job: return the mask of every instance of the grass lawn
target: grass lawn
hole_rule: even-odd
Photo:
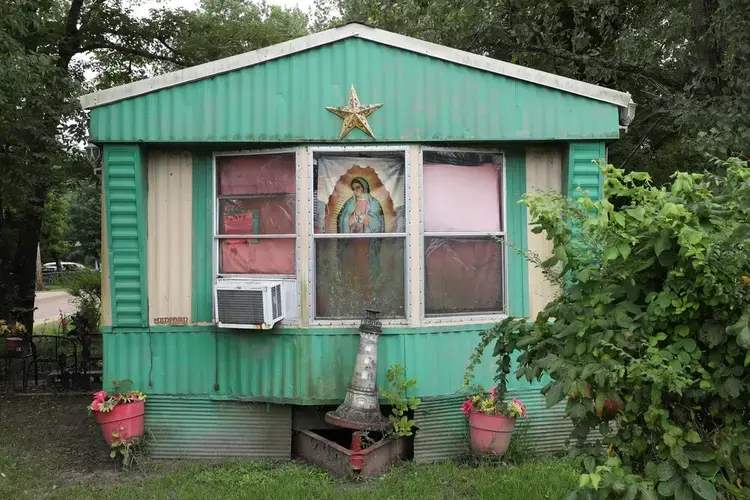
[[[143,460],[130,472],[115,471],[93,423],[83,408],[89,398],[0,396],[0,499],[228,499],[232,498],[273,499],[365,499],[498,499],[509,500],[564,499],[577,482],[578,470],[572,463],[553,459],[529,461],[517,466],[501,466],[493,465],[471,466],[448,462],[431,465],[400,464],[382,477],[367,479],[333,479],[325,471],[294,461],[278,462],[238,461],[220,464],[189,462],[159,462]]]

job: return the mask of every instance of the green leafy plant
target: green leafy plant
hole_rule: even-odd
[[[70,322],[73,328],[70,333],[74,335],[82,335],[98,331],[101,314],[101,272],[92,270],[81,270],[64,279],[62,284],[73,297],[73,301],[76,307],[76,311],[71,318]]]
[[[380,390],[380,397],[385,399],[392,408],[389,418],[393,426],[393,432],[400,436],[410,436],[413,434],[414,420],[409,418],[407,413],[416,409],[422,401],[416,397],[407,397],[407,391],[416,387],[418,382],[414,379],[406,379],[406,368],[397,363],[390,365],[386,373],[386,377],[388,382],[388,388]]]
[[[515,376],[533,380],[549,376],[544,392],[548,406],[564,403],[575,427],[571,435],[585,470],[572,497],[585,499],[634,498],[714,499],[721,497],[747,498],[750,481],[750,429],[748,425],[750,357],[750,170],[744,160],[713,161],[712,171],[701,174],[675,173],[671,186],[656,188],[646,173],[626,173],[609,165],[599,165],[605,174],[604,199],[595,201],[582,192],[574,201],[555,194],[528,194],[523,201],[530,209],[533,232],[544,233],[553,244],[553,256],[541,263],[544,271],[559,276],[565,288],[533,321],[509,317],[484,334],[469,364],[476,364],[482,351],[494,342],[498,382],[506,378],[510,370],[510,354],[518,355]],[[599,429],[600,441],[590,446],[585,445],[593,430]]]
[[[131,469],[137,462],[139,458],[143,453],[145,442],[144,438],[136,437],[128,439],[119,439],[119,432],[115,429],[112,434],[113,440],[110,446],[110,457],[114,460],[120,459],[120,463],[125,470]],[[120,430],[124,430],[121,426]]]

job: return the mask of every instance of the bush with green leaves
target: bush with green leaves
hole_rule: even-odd
[[[605,175],[604,200],[594,201],[584,193],[574,201],[552,193],[527,194],[523,202],[529,207],[534,233],[544,232],[553,244],[553,256],[541,263],[544,272],[564,285],[560,294],[532,321],[510,317],[485,333],[474,357],[493,342],[499,383],[510,373],[510,354],[519,353],[516,376],[534,380],[549,377],[543,390],[548,406],[563,404],[575,427],[571,437],[576,439],[585,469],[573,499],[633,499],[670,498],[682,499],[750,498],[750,280],[750,171],[747,162],[734,158],[716,162],[703,174],[675,173],[671,186],[655,188],[646,173],[626,173],[609,165],[601,167]],[[601,440],[588,448],[584,442],[598,428]]]
[[[389,366],[386,373],[386,378],[388,382],[388,387],[380,389],[379,396],[387,401],[392,408],[389,417],[393,427],[393,432],[400,436],[410,436],[413,434],[414,420],[409,417],[408,412],[412,412],[420,405],[421,400],[415,396],[407,397],[407,390],[416,388],[418,382],[414,379],[406,379],[406,368],[397,362]]]
[[[76,307],[76,311],[73,315],[72,320],[72,329],[70,333],[74,335],[81,335],[98,331],[101,313],[101,272],[87,269],[73,273],[63,281],[63,286],[73,297],[73,301]]]

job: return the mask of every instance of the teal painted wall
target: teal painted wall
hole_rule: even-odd
[[[595,200],[600,198],[602,194],[601,190],[603,179],[602,173],[593,160],[605,159],[606,155],[606,144],[602,141],[594,142],[570,142],[568,149],[568,159],[566,167],[567,178],[564,184],[567,188],[567,195],[573,198],[581,197],[582,193],[577,191],[579,186],[584,192],[588,192],[590,197]]]
[[[525,141],[619,139],[618,108],[613,105],[356,38],[351,38],[255,66],[95,108],[91,112],[90,136],[97,142],[219,143],[225,142],[337,142],[342,120],[325,110],[326,106],[346,105],[350,85],[354,84],[363,104],[383,103],[383,107],[368,118],[379,142],[460,141]],[[355,129],[344,142],[373,141],[361,131]]]
[[[146,183],[144,153],[138,145],[108,145],[103,147],[103,181],[105,193],[109,265],[113,326],[139,327],[147,325],[148,317],[146,236],[147,232],[146,209]]]
[[[258,401],[275,403],[320,404],[338,403],[342,400],[353,371],[359,337],[356,329],[334,328],[302,329],[276,329],[268,332],[223,330],[214,327],[187,326],[183,327],[152,327],[148,329],[114,329],[104,334],[104,380],[129,379],[149,394],[206,396],[215,399]],[[405,328],[385,328],[379,342],[378,384],[385,384],[385,371],[390,364],[398,362],[407,367],[407,377],[418,379],[419,385],[413,395],[422,396],[451,395],[462,388],[464,369],[469,357],[479,340],[479,333],[492,325],[477,324],[439,327]],[[491,385],[494,365],[488,356],[476,371],[477,383]]]
[[[192,263],[193,267],[192,280],[192,313],[191,317],[193,322],[210,322],[212,318],[212,283],[213,279],[212,262],[213,226],[211,216],[213,212],[213,202],[212,154],[203,152],[193,152],[193,212],[192,216],[193,246]]]

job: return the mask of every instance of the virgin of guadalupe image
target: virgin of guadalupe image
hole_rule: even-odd
[[[370,185],[363,177],[354,177],[349,184],[353,194],[343,205],[337,217],[337,233],[382,233],[385,229],[385,218],[381,203],[371,195]],[[369,296],[371,285],[371,279],[380,273],[380,249],[382,241],[380,238],[368,238],[367,240],[347,239],[339,240],[339,257],[342,267],[360,279],[366,278],[366,282],[355,285],[359,292]]]
[[[380,233],[384,231],[385,223],[384,213],[380,202],[370,194],[370,186],[368,182],[361,177],[354,177],[350,184],[353,194],[343,205],[337,217],[337,233]]]

